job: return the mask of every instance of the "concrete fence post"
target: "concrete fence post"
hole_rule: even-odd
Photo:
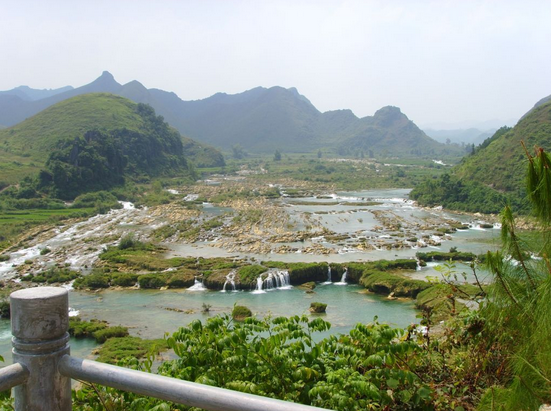
[[[68,293],[66,289],[50,287],[36,287],[17,291],[10,294],[13,354],[13,361],[24,365],[29,370],[29,376],[26,382],[13,388],[16,411],[71,411],[71,386],[70,378],[61,375],[58,371],[58,362],[61,357],[69,353],[68,316]]]

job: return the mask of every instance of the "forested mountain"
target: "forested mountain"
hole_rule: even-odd
[[[469,211],[498,212],[506,202],[512,203],[518,210],[524,209],[522,200],[525,196],[525,181],[527,156],[521,142],[523,142],[530,154],[534,154],[534,148],[541,147],[548,151],[551,146],[551,100],[538,105],[528,112],[517,124],[514,128],[503,127],[478,147],[473,154],[464,158],[461,163],[452,169],[451,173],[438,180],[428,181],[414,189],[411,194],[412,198],[425,205],[443,205],[448,208],[462,209]]]
[[[430,138],[402,113],[398,107],[386,106],[377,111],[373,117],[367,117],[360,119],[343,131],[345,137],[338,147],[339,152],[347,154],[359,151],[366,153],[371,157],[376,156],[393,157],[435,155],[450,154],[457,153],[458,147],[441,144]]]
[[[148,89],[136,80],[123,85],[119,84],[110,73],[104,72],[98,79],[87,85],[35,101],[27,101],[13,95],[0,95],[0,125],[13,125],[64,99],[91,92],[108,92],[128,98],[136,102],[149,104],[170,124],[183,134],[196,140],[226,149],[238,144],[250,152],[271,152],[275,150],[301,152],[326,148],[336,150],[343,154],[369,153],[374,156],[414,156],[450,154],[462,154],[460,147],[441,144],[431,139],[395,107],[384,107],[373,116],[358,118],[349,110],[339,110],[322,113],[294,88],[273,87],[269,88],[258,87],[235,95],[219,93],[203,100],[183,101],[176,94],[156,89]]]
[[[98,189],[121,183],[125,177],[170,175],[193,176],[190,160],[199,157],[201,161],[212,156],[214,162],[223,160],[219,152],[188,139],[184,139],[147,105],[134,103],[122,97],[104,93],[91,93],[69,99],[52,106],[33,117],[9,129],[0,130],[0,166],[4,171],[3,179],[14,182],[27,175],[32,175],[41,170],[41,185],[55,184],[58,195],[64,198],[72,197],[82,190]]]

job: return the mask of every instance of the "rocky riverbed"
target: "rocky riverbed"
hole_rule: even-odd
[[[172,250],[171,255],[185,256],[194,250],[209,257],[224,256],[239,256],[262,259],[273,255],[280,259],[292,256],[293,262],[307,256],[316,256],[323,261],[335,261],[332,256],[350,255],[348,260],[371,260],[395,256],[412,257],[418,248],[442,248],[456,246],[458,242],[486,244],[497,235],[493,217],[452,214],[436,209],[422,209],[407,199],[408,190],[381,190],[352,193],[317,192],[298,191],[307,197],[290,198],[281,187],[282,197],[266,198],[262,190],[273,190],[274,184],[256,190],[239,188],[241,183],[233,181],[219,186],[200,185],[184,189],[172,189],[175,200],[168,204],[137,208],[129,203],[122,203],[123,208],[82,220],[70,220],[57,227],[38,227],[26,233],[15,246],[2,253],[9,259],[0,263],[0,276],[7,278],[40,272],[52,266],[65,267],[86,272],[98,264],[98,257],[105,247],[118,244],[120,238],[131,233],[138,240],[164,244]],[[217,205],[199,199],[219,199]]]

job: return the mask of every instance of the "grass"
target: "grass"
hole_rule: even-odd
[[[124,98],[105,93],[95,93],[75,97],[50,107],[21,123],[8,129],[0,130],[0,164],[10,163],[15,156],[25,156],[27,165],[34,160],[41,167],[59,140],[76,137],[83,134],[88,130],[97,128],[99,124],[103,130],[110,130],[121,128],[138,131],[143,121],[133,108],[135,104]]]
[[[99,348],[97,361],[106,363],[115,364],[120,360],[131,357],[137,359],[142,358],[151,353],[158,353],[167,349],[168,349],[166,342],[162,339],[148,340],[142,339],[138,337],[127,336],[122,338],[110,338]]]

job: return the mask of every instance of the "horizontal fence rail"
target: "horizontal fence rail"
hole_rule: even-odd
[[[65,355],[59,362],[59,370],[62,375],[73,378],[143,395],[189,406],[199,407],[211,411],[257,411],[261,410],[272,411],[322,411],[323,409],[225,389],[143,372],[89,360],[80,359]]]
[[[71,411],[71,378],[176,403],[200,408],[210,411],[324,411],[323,409],[191,382],[73,357],[69,356],[68,315],[68,293],[66,289],[50,287],[40,287],[13,292],[10,297],[13,341],[13,364],[0,369],[0,391],[13,388],[16,411]]]
[[[27,381],[29,376],[29,372],[27,368],[21,364],[17,363],[1,368],[0,371],[0,391],[4,391],[10,389]]]

